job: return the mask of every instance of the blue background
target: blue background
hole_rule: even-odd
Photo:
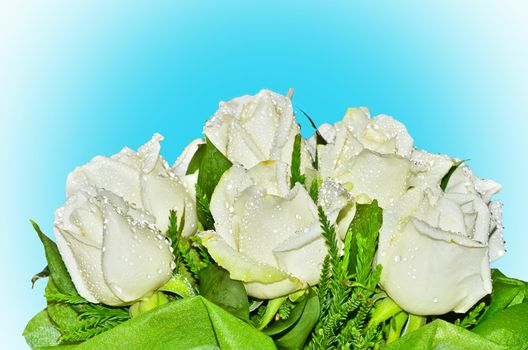
[[[419,148],[467,159],[477,175],[502,182],[508,254],[496,265],[511,276],[528,280],[528,236],[525,229],[527,185],[528,40],[528,7],[521,1],[479,1],[405,2],[375,1],[364,4],[334,1],[280,1],[246,2],[197,0],[185,2],[118,2],[0,1],[0,195],[1,341],[9,349],[26,348],[20,333],[30,317],[44,307],[43,282],[31,289],[30,278],[46,264],[39,241],[27,222],[30,217],[38,221],[46,232],[51,233],[54,210],[65,201],[64,186],[68,172],[99,154],[112,155],[126,145],[136,148],[157,131],[166,136],[161,152],[172,163],[186,144],[200,135],[204,121],[215,111],[219,101],[267,88],[282,92],[295,87],[294,104],[308,112],[318,123],[339,121],[348,106],[369,106],[373,114],[389,113],[405,123]],[[310,129],[303,120],[305,134]]]

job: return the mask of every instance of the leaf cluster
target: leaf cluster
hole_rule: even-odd
[[[196,187],[196,193],[197,215],[199,221],[205,230],[210,230],[214,229],[214,221],[209,209],[209,204],[214,190],[224,172],[232,166],[232,162],[221,153],[207,137],[205,144],[200,145],[198,150],[194,155],[187,170],[187,174],[191,174],[198,171],[198,175]]]
[[[364,349],[377,347],[381,340],[381,332],[377,325],[369,325],[369,321],[372,315],[372,311],[377,299],[375,295],[381,272],[381,267],[372,268],[378,240],[378,235],[382,222],[382,209],[378,207],[377,200],[369,204],[358,204],[355,216],[346,234],[342,255],[337,242],[335,227],[329,222],[322,208],[318,208],[322,231],[328,249],[328,253],[323,263],[320,283],[318,289],[318,296],[321,307],[321,314],[307,345],[306,349],[346,349],[351,348]]]
[[[181,275],[195,287],[197,286],[198,275],[200,271],[210,265],[212,260],[200,241],[199,237],[195,236],[188,238],[182,236],[183,229],[185,224],[185,211],[178,222],[177,211],[171,210],[169,214],[169,226],[166,233],[166,237],[170,240],[174,256],[175,267],[173,273],[175,275]]]

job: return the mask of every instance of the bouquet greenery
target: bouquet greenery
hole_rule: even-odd
[[[71,172],[66,182],[67,202],[56,211],[53,241],[32,221],[45,250],[47,265],[31,282],[48,277],[45,292],[47,307],[31,319],[23,333],[31,349],[483,349],[528,349],[528,283],[507,277],[489,265],[504,254],[500,203],[491,197],[502,188],[495,182],[475,177],[464,161],[416,149],[404,125],[385,114],[371,118],[366,108],[350,108],[341,122],[317,128],[305,112],[294,113],[291,90],[286,97],[264,89],[255,96],[243,96],[222,104],[204,128],[205,138],[192,141],[171,168],[160,155],[161,135],[157,134],[137,151],[126,148],[111,157],[100,156]],[[315,129],[313,137],[302,139],[294,114],[308,118]]]

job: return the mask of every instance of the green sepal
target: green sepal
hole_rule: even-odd
[[[61,293],[74,295],[78,294],[61,256],[56,244],[43,233],[37,223],[32,220],[29,220],[37,233],[44,247],[46,259],[48,263],[48,267],[50,272],[50,276],[53,280],[57,288]]]

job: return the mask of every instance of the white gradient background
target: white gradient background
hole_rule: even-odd
[[[252,4],[230,1],[144,2],[0,1],[0,186],[1,349],[26,349],[21,333],[30,317],[44,307],[43,282],[31,290],[29,279],[46,264],[42,249],[27,220],[34,217],[46,232],[51,233],[54,209],[63,203],[65,178],[69,171],[98,154],[112,155],[125,145],[137,148],[157,130],[166,136],[161,151],[172,163],[186,143],[200,134],[203,122],[215,111],[218,101],[247,93],[254,93],[264,87],[285,92],[290,85],[296,88],[294,102],[313,116],[317,123],[338,121],[348,106],[368,105],[373,113],[388,113],[405,122],[418,147],[466,159],[478,175],[502,182],[508,254],[496,265],[511,276],[528,280],[527,190],[528,132],[528,7],[524,1],[465,1],[419,2],[372,1],[367,5],[335,1],[268,1]]]

